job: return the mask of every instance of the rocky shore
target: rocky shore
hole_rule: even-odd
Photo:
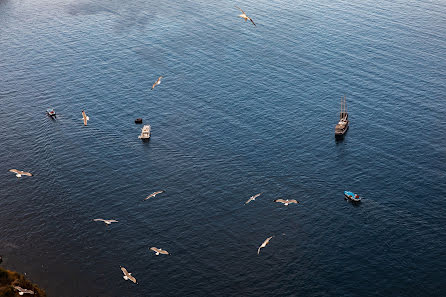
[[[39,297],[47,297],[46,293],[36,285],[26,279],[23,275],[16,272],[11,271],[0,268],[0,297],[11,297],[20,296],[18,290],[15,289],[14,286],[18,286],[24,289],[30,290],[34,292],[34,295],[27,294],[25,295]]]

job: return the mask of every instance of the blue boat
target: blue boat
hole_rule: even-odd
[[[357,202],[361,201],[361,199],[359,195],[355,194],[352,192],[348,191],[344,191],[344,194],[346,198],[351,200],[355,202]]]

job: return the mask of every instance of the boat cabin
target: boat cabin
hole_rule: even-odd
[[[149,125],[144,125],[142,129],[141,134],[142,135],[138,136],[139,139],[148,140],[150,138],[151,134],[151,126]]]

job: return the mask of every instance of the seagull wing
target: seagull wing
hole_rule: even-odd
[[[20,171],[16,169],[11,169],[8,171],[14,173],[19,174],[20,172]]]
[[[237,6],[235,6],[236,8],[240,10],[244,15],[245,13],[242,9]]]
[[[290,200],[289,199],[288,203],[296,203],[296,204],[300,203],[300,202],[294,199]]]
[[[253,196],[249,198],[245,203],[246,204],[247,204],[253,200],[254,200]]]
[[[161,249],[159,249],[159,253],[166,255],[169,255],[169,252],[165,250]]]
[[[161,82],[161,78],[162,80],[163,76],[160,76],[157,80],[152,86],[152,91],[155,87],[155,86],[160,84]]]
[[[108,220],[108,222],[112,223],[117,222],[119,221],[113,219],[112,220]]]
[[[258,249],[258,254],[260,253],[260,249],[266,247],[266,246],[269,242],[273,236],[269,237],[261,244],[261,245]]]
[[[19,286],[14,286],[15,289],[21,292],[23,292],[24,289]]]
[[[255,27],[256,25],[253,20],[249,17],[248,18],[252,23]]]
[[[120,267],[125,276],[127,276],[128,278],[129,274],[126,268],[122,267]]]
[[[286,203],[286,200],[285,200],[281,198],[277,199],[275,199],[274,202],[281,203]]]
[[[152,247],[149,249],[155,252],[159,252],[160,250],[159,249],[155,247]]]
[[[100,221],[105,222],[105,220],[103,219],[95,219],[92,221]]]
[[[33,176],[33,174],[29,172],[21,171],[21,173],[19,174],[29,176]]]
[[[154,192],[145,198],[145,200],[149,199],[156,196],[157,195],[166,191],[162,190],[160,191],[158,191]]]
[[[89,118],[87,117],[85,112],[86,111],[82,110],[83,121],[85,126],[87,126],[87,122]]]
[[[136,278],[129,274],[128,276],[129,280],[130,280],[134,283],[138,283],[137,282]]]
[[[159,190],[161,191],[157,191],[153,193],[153,196],[155,196],[164,192],[164,190]]]

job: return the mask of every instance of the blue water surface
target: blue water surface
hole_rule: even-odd
[[[52,296],[446,296],[446,186],[446,5],[445,1],[409,0],[220,1],[10,0],[0,0],[0,252],[4,257],[3,267],[24,273]],[[341,97],[346,94],[351,127],[342,141],[334,141],[334,127],[338,120]],[[152,126],[152,139],[145,144],[137,138],[141,127],[133,123],[139,117]],[[344,200],[343,190],[359,193],[363,200],[358,206]],[[124,266],[138,279],[138,285],[124,281],[119,266]],[[256,27],[240,18],[234,4],[243,8],[256,22]],[[35,176],[16,179],[9,168],[28,170]],[[272,202],[279,197],[299,200],[301,204],[286,206]],[[169,250],[171,256],[156,256],[148,249],[153,246]],[[120,222],[110,226],[91,221],[95,218],[116,219]],[[257,256],[257,247],[269,236],[275,237]],[[56,121],[46,117],[45,110],[53,107],[58,114]],[[166,192],[144,202],[145,196],[162,188]],[[85,128],[82,123],[83,108],[91,119]],[[165,78],[152,92],[152,83],[162,74]],[[260,197],[245,206],[248,197],[263,191]]]

